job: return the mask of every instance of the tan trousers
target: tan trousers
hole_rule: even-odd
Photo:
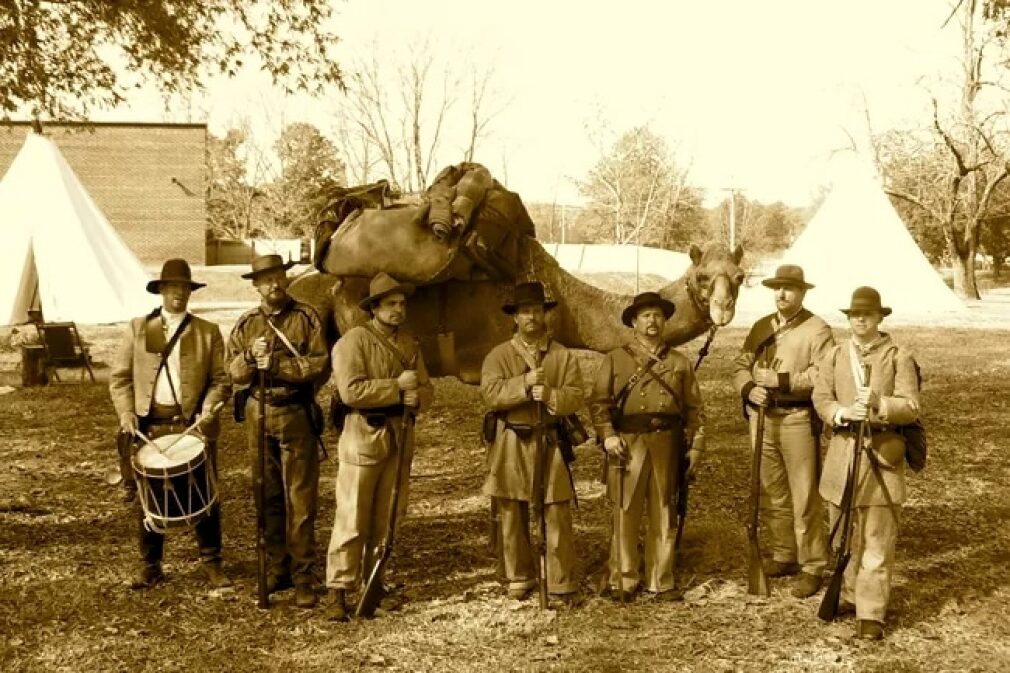
[[[845,571],[841,598],[856,605],[857,619],[884,621],[888,605],[896,542],[900,523],[895,518],[887,506],[854,507],[853,514],[853,527],[851,535],[851,556]],[[828,508],[831,527],[841,514],[841,508],[829,503]],[[835,544],[839,545],[844,531],[839,530],[835,537]]]
[[[641,473],[635,490],[626,509],[614,507],[614,519],[620,518],[620,539],[615,525],[612,534],[609,565],[610,571],[609,583],[612,588],[620,587],[627,592],[635,591],[640,581],[638,538],[644,509],[646,515],[644,588],[649,592],[658,593],[674,589],[673,561],[674,555],[675,527],[671,526],[672,503],[662,498],[654,475],[650,456],[646,454]],[[621,568],[618,572],[617,552],[619,544],[621,552]],[[617,479],[617,470],[613,468],[608,478]]]
[[[766,413],[761,470],[763,521],[770,538],[773,560],[785,563],[798,562],[804,572],[817,576],[822,576],[826,562],[827,550],[822,501],[818,491],[816,460],[817,443],[811,432],[809,412],[804,410],[787,414]],[[756,433],[757,414],[752,412],[750,418],[752,444]]]
[[[386,535],[397,465],[395,450],[380,464],[364,466],[345,463],[339,465],[336,481],[336,508],[327,555],[326,584],[329,588],[354,589],[370,571],[375,560],[374,552]],[[406,511],[408,498],[410,462],[412,458],[411,446],[402,469],[400,490],[395,524],[397,528]]]
[[[533,556],[535,552],[530,541],[530,512],[529,503],[517,500],[498,498],[504,567],[509,589],[529,589],[536,586],[538,579]],[[546,530],[547,584],[549,594],[569,594],[578,590],[575,575],[576,557],[574,546],[570,502],[548,503],[545,508]]]

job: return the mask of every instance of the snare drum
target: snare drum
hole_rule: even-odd
[[[216,501],[216,480],[213,468],[208,458],[204,440],[194,435],[167,434],[152,440],[154,445],[144,443],[133,458],[133,466],[136,477],[139,497],[145,516],[145,526],[156,532],[163,532],[168,527],[193,526],[208,514]]]

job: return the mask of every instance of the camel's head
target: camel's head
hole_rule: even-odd
[[[739,244],[732,252],[720,243],[710,243],[703,250],[692,244],[690,254],[693,264],[687,274],[688,292],[700,310],[705,311],[714,326],[724,326],[733,319],[735,311],[735,303],[740,287],[746,275],[739,266],[743,253],[743,248]]]

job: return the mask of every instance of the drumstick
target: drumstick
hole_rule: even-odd
[[[206,415],[202,416],[195,421],[187,428],[163,450],[166,452],[185,437],[190,435],[193,431],[201,425],[207,420],[217,414],[224,405],[224,401],[220,401],[213,405],[212,407]]]
[[[160,453],[164,453],[164,451],[138,428],[133,433],[140,438],[148,445],[152,447]]]

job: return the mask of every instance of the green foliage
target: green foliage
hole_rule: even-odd
[[[338,38],[325,26],[335,14],[330,0],[91,0],[0,0],[0,108],[9,113],[25,112],[59,118],[85,117],[94,108],[110,108],[123,101],[127,89],[148,80],[167,93],[179,93],[199,85],[202,78],[213,73],[235,74],[248,60],[259,63],[284,89],[317,92],[332,85],[343,86],[341,70],[330,53]]]
[[[291,238],[309,235],[314,229],[319,211],[326,203],[332,189],[345,183],[344,166],[333,143],[311,124],[295,123],[284,128],[275,144],[275,157],[265,155],[251,140],[247,130],[230,129],[224,138],[208,137],[208,214],[215,237],[229,239],[256,238]]]
[[[299,236],[310,236],[317,222],[319,210],[329,202],[328,196],[334,188],[345,185],[345,166],[339,158],[336,148],[314,125],[303,123],[295,123],[285,127],[275,146],[281,165],[281,173],[278,179],[267,187],[270,215],[276,225]]]

